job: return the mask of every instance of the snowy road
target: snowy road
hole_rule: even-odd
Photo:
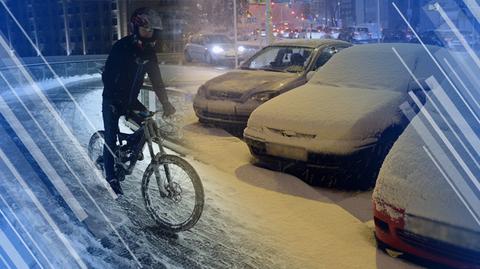
[[[55,119],[53,111],[36,95],[20,95],[21,102],[4,87],[1,94],[8,105],[2,107],[0,135],[2,150],[25,181],[73,246],[73,252],[78,252],[80,260],[75,260],[37,205],[25,193],[7,160],[3,158],[0,167],[2,182],[0,207],[9,219],[14,218],[12,211],[17,213],[19,221],[12,223],[22,237],[31,233],[31,238],[26,243],[41,264],[61,268],[73,264],[95,268],[126,268],[142,266],[148,268],[418,268],[401,260],[391,258],[375,248],[371,216],[370,192],[353,193],[314,188],[292,176],[259,168],[250,163],[250,155],[246,146],[241,140],[220,129],[202,126],[198,124],[191,108],[191,98],[200,84],[226,70],[194,66],[165,66],[161,68],[167,84],[183,94],[173,97],[174,103],[185,119],[184,136],[192,151],[187,158],[200,173],[206,193],[206,204],[201,220],[191,231],[180,234],[177,238],[160,232],[144,210],[140,189],[142,173],[150,159],[145,159],[122,185],[126,195],[114,201],[103,186],[104,182],[94,172],[80,153],[84,150],[92,132],[102,126],[100,107],[101,99],[101,82],[98,78],[68,87],[78,107],[61,88],[46,93],[59,118]],[[61,198],[62,193],[50,180],[49,165],[58,174],[87,214],[87,218],[81,222],[73,210],[65,210],[71,202]],[[32,153],[30,140],[36,144],[46,159]],[[68,135],[69,129],[82,148],[78,148]],[[27,131],[22,133],[21,128],[14,123],[16,118]],[[21,222],[34,224],[21,229]],[[44,138],[44,131],[50,139]],[[60,117],[66,125],[61,125]],[[32,256],[31,263],[36,264]]]

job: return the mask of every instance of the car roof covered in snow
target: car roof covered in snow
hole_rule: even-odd
[[[323,66],[319,70],[312,78],[309,83],[323,84],[350,87],[386,90],[401,91],[405,92],[410,89],[407,85],[412,84],[413,79],[407,71],[402,63],[406,64],[414,73],[418,72],[417,67],[419,61],[428,60],[428,55],[424,48],[418,44],[395,43],[385,44],[377,44],[359,45],[348,48],[341,51],[335,55]],[[434,53],[441,48],[432,46],[428,49]],[[433,62],[430,62],[427,66],[433,67]]]
[[[344,41],[331,39],[294,39],[290,40],[286,40],[278,41],[273,43],[272,46],[300,46],[305,47],[316,48],[325,45],[334,44],[351,45],[353,44]]]

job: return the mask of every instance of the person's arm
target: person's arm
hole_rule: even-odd
[[[111,89],[115,88],[121,74],[120,69],[122,66],[122,51],[121,44],[118,42],[113,45],[113,46],[111,51],[106,61],[104,69],[102,75],[102,80],[105,87]]]
[[[155,59],[152,59],[147,70],[147,73],[152,84],[152,88],[163,107],[164,112],[163,115],[165,116],[169,116],[175,113],[175,109],[169,100],[167,94],[165,86],[162,79],[158,63],[155,56]]]

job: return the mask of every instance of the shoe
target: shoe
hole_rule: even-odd
[[[112,180],[108,180],[108,182],[113,190],[117,195],[123,195],[123,191],[119,181],[116,179],[110,179]]]
[[[143,152],[140,152],[138,155],[137,160],[140,161],[144,160],[144,156]]]

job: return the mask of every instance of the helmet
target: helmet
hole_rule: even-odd
[[[132,15],[130,19],[130,31],[134,34],[136,38],[144,42],[155,42],[159,38],[160,32],[163,28],[161,19],[157,12],[150,8],[144,7],[135,10]],[[140,36],[139,31],[139,27],[151,28],[154,32],[152,37],[147,39]]]

